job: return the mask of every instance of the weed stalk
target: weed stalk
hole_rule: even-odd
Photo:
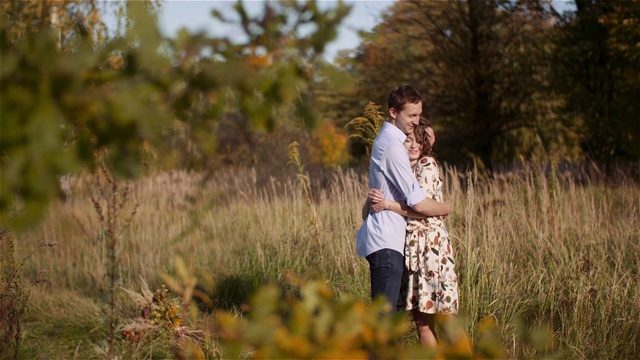
[[[304,167],[301,161],[299,151],[299,145],[297,141],[293,141],[288,148],[288,156],[290,161],[287,163],[294,165],[296,168],[297,181],[301,188],[306,199],[306,203],[308,208],[308,212],[309,222],[313,233],[313,237],[317,242],[319,249],[322,249],[322,243],[320,240],[320,226],[315,206],[312,201],[310,182],[309,176],[304,171]]]
[[[109,345],[108,356],[111,360],[114,356],[114,344],[118,322],[116,315],[117,302],[116,295],[116,287],[120,281],[119,270],[119,257],[121,249],[121,239],[124,231],[130,227],[131,222],[137,211],[138,205],[134,205],[133,209],[124,217],[124,221],[120,222],[124,208],[130,197],[130,188],[126,185],[123,189],[113,176],[110,170],[105,164],[101,164],[96,175],[96,182],[99,195],[91,194],[90,198],[103,230],[101,237],[107,248],[107,264],[106,275],[109,280],[109,287],[108,291],[109,297],[109,322]]]

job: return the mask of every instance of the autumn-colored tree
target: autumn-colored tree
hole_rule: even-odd
[[[441,2],[405,1],[394,4],[383,21],[366,40],[357,57],[361,64],[362,94],[373,92],[377,103],[385,103],[389,88],[400,83],[413,85],[423,92],[425,114],[431,117],[438,133],[438,150],[447,161],[457,162],[473,157],[490,169],[495,161],[503,162],[521,155],[527,155],[540,146],[538,139],[541,104],[547,101],[542,90],[546,69],[539,59],[543,47],[540,43],[550,24],[530,2],[488,1],[459,1]],[[522,137],[528,137],[530,141],[522,141]]]
[[[335,125],[331,122],[326,122],[320,126],[314,134],[311,150],[312,162],[316,163],[328,168],[333,168],[346,165],[349,159],[349,155],[347,149],[347,136]]]

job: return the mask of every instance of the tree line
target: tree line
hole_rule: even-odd
[[[347,91],[334,93],[328,108],[339,109],[349,114],[342,122],[359,115],[353,109],[362,110],[368,101],[386,106],[386,93],[396,84],[412,84],[423,92],[425,100],[425,115],[431,118],[438,133],[438,153],[450,163],[463,164],[473,162],[490,170],[497,165],[535,158],[545,160],[592,161],[606,169],[618,162],[637,162],[640,157],[640,111],[637,100],[640,94],[640,1],[577,0],[563,3],[563,9],[557,9],[557,3],[544,0],[477,0],[473,1],[398,1],[383,14],[381,22],[371,33],[365,34],[363,42],[356,51],[344,54],[336,61],[342,73],[351,77],[356,85]]]

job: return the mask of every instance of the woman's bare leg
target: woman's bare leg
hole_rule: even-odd
[[[436,317],[436,322],[438,325],[444,332],[447,338],[448,342],[458,349],[463,353],[472,354],[472,348],[470,340],[464,329],[460,324],[456,323],[455,315],[439,315],[434,316]]]
[[[435,331],[435,327],[436,323],[435,319],[435,315],[423,313],[413,309],[412,312],[413,318],[416,324],[420,340],[421,345],[429,348],[433,348],[437,347],[437,339]]]

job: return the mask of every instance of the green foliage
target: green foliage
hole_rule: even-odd
[[[367,358],[369,354],[381,358],[401,358],[394,344],[405,333],[409,325],[405,314],[389,315],[390,306],[381,298],[369,307],[352,298],[346,297],[337,300],[324,282],[312,281],[300,287],[300,298],[292,297],[284,297],[276,286],[264,286],[252,296],[249,305],[250,310],[247,317],[238,317],[230,313],[218,312],[217,318],[220,334],[224,340],[224,356],[235,358],[248,351],[255,359],[286,358],[308,359],[313,358]]]
[[[0,101],[3,117],[0,138],[0,153],[2,157],[2,185],[0,196],[0,210],[3,214],[2,221],[14,226],[29,224],[40,216],[45,206],[56,193],[57,176],[79,170],[83,164],[92,164],[96,153],[103,153],[108,146],[106,156],[117,172],[132,175],[139,170],[137,163],[141,154],[140,141],[154,134],[148,118],[153,118],[154,126],[161,128],[168,119],[164,106],[159,100],[158,88],[143,78],[132,74],[145,72],[155,63],[144,59],[159,58],[152,54],[154,45],[159,47],[159,36],[143,24],[153,24],[153,18],[139,13],[136,25],[128,35],[129,40],[138,39],[147,46],[139,49],[131,48],[124,61],[128,60],[126,73],[115,68],[107,61],[120,56],[113,53],[126,39],[114,40],[97,49],[88,35],[82,36],[73,52],[57,51],[56,33],[49,29],[43,29],[37,34],[25,37],[24,41],[12,46],[8,45],[9,28],[2,26],[1,39],[3,61],[0,89],[3,95]],[[139,58],[136,63],[131,62],[132,57]]]
[[[182,142],[202,159],[217,150],[211,132],[217,120],[226,114],[235,113],[248,119],[252,127],[272,129],[277,119],[276,110],[284,105],[293,107],[304,121],[312,124],[314,116],[301,96],[313,74],[311,62],[335,36],[337,26],[350,9],[341,2],[329,10],[320,10],[315,2],[265,2],[263,14],[249,17],[241,1],[235,6],[249,41],[245,43],[181,31],[175,39],[163,39],[157,27],[154,8],[136,1],[126,3],[127,25],[119,36],[96,45],[88,32],[79,31],[71,51],[58,51],[58,34],[43,20],[39,31],[25,34],[23,40],[14,44],[10,40],[16,24],[5,19],[9,14],[3,12],[0,46],[3,64],[0,74],[0,110],[3,117],[0,129],[0,210],[2,221],[13,227],[28,225],[41,218],[44,207],[56,193],[57,176],[76,171],[87,165],[92,165],[96,154],[105,154],[107,162],[117,175],[134,176],[145,170],[144,160],[150,153],[161,163],[176,158]]]
[[[343,128],[348,121],[359,114],[367,102],[367,98],[361,97],[356,93],[358,81],[353,75],[347,65],[340,64],[339,60],[335,60],[335,63],[328,63],[320,59],[315,66],[317,70],[317,74],[311,85],[310,94],[310,98],[313,102],[313,106],[324,121],[333,123],[336,127]]]

